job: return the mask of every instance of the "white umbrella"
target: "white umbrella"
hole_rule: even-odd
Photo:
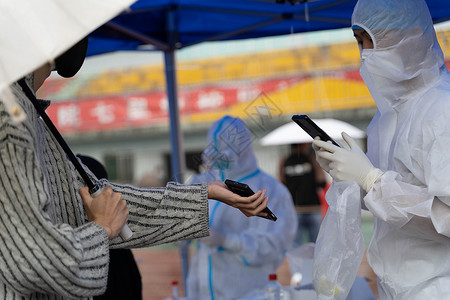
[[[31,0],[0,0],[0,51],[0,94],[10,112],[13,112],[14,100],[8,87],[12,83],[57,57],[98,27],[111,19],[137,0],[41,0],[37,1]]]
[[[313,140],[304,130],[293,121],[277,128],[269,133],[261,139],[260,144],[264,146],[292,144],[310,142]],[[341,133],[344,131],[349,134],[352,138],[357,139],[366,137],[364,131],[346,122],[334,119],[313,119],[314,122],[321,128],[332,138],[336,140],[342,139]]]

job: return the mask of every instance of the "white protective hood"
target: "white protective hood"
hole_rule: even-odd
[[[372,38],[375,49],[361,61],[361,75],[377,105],[378,110],[367,130],[368,140],[367,155],[375,167],[380,168],[384,173],[367,194],[363,194],[355,183],[335,182],[326,195],[331,210],[344,219],[342,213],[360,209],[354,202],[359,198],[364,206],[374,215],[374,230],[368,251],[368,259],[379,280],[378,288],[381,299],[447,299],[450,294],[450,146],[450,79],[425,0],[359,0],[352,15],[352,23],[366,30]],[[359,225],[357,217],[355,223],[341,228],[343,235],[361,236],[357,229]],[[347,243],[345,250],[359,260],[360,256],[355,254],[362,248]],[[322,230],[317,243],[327,244],[332,239]],[[350,255],[343,255],[341,266],[343,273],[352,264],[346,261]],[[332,274],[326,274],[327,279],[333,282]]]
[[[382,136],[376,140],[379,147],[367,148],[371,151],[377,148],[379,153],[369,153],[372,159],[377,159],[372,163],[377,163],[379,168],[386,170],[388,165],[389,150],[397,124],[396,120],[399,107],[406,101],[410,102],[415,101],[440,78],[441,71],[445,69],[443,54],[438,43],[426,3],[422,0],[403,1],[375,0],[365,0],[357,2],[352,18],[352,25],[360,26],[368,32],[374,44],[374,51],[361,64],[361,74],[376,104],[379,111],[375,120],[383,126],[373,130],[383,132]],[[409,102],[406,106],[413,105]]]

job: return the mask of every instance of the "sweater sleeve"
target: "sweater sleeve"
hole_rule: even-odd
[[[20,128],[9,124],[2,127],[0,142],[0,259],[0,278],[3,283],[19,295],[38,294],[56,294],[70,298],[91,296],[103,292],[106,285],[108,266],[108,243],[107,236],[102,228],[94,223],[87,223],[78,227],[70,226],[66,223],[56,221],[55,212],[52,200],[53,194],[46,185],[42,174],[46,171],[41,169],[35,152],[30,148],[29,137]],[[70,195],[65,196],[70,199]]]
[[[168,183],[166,187],[156,188],[140,188],[127,185],[112,184],[102,179],[102,185],[108,184],[112,186],[114,191],[122,193],[123,199],[127,200],[127,205],[130,211],[128,220],[128,224],[133,233],[132,239],[123,242],[119,236],[111,242],[111,248],[128,247],[133,248],[149,246],[172,242],[185,239],[191,239],[203,237],[209,235],[208,214],[207,187],[206,183],[187,185],[180,184],[173,182]]]

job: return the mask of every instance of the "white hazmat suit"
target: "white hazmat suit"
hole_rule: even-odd
[[[222,180],[229,179],[245,183],[254,191],[266,189],[266,194],[269,198],[268,206],[278,219],[274,222],[260,217],[247,218],[237,210],[213,200],[209,200],[210,237],[199,240],[198,248],[195,255],[191,261],[188,278],[188,298],[193,300],[204,299],[236,299],[244,296],[250,292],[264,288],[268,281],[268,275],[275,272],[282,263],[284,259],[286,251],[290,246],[294,238],[297,226],[296,213],[290,193],[284,185],[258,168],[257,161],[252,149],[252,136],[249,130],[240,119],[227,116],[213,123],[208,133],[208,144],[202,155],[203,161],[210,170],[196,176],[192,182],[203,182],[207,180]]]
[[[450,113],[450,77],[444,62],[444,57],[437,40],[428,8],[424,0],[359,0],[353,12],[352,23],[368,32],[375,48],[362,50],[361,75],[379,109],[367,129],[368,140],[367,155],[374,167],[380,170],[381,176],[366,186],[355,179],[364,190],[353,182],[335,181],[326,196],[329,203],[350,201],[361,196],[362,203],[374,216],[374,230],[368,251],[368,261],[378,277],[379,299],[450,299]],[[346,180],[339,176],[346,167],[332,158],[330,174],[337,180]],[[358,260],[362,255],[354,255]]]

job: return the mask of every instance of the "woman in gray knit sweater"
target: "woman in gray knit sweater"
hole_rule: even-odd
[[[164,188],[142,188],[111,183],[105,180],[98,180],[86,169],[91,179],[105,190],[93,201],[83,181],[62,149],[47,128],[18,84],[12,84],[12,89],[20,109],[27,113],[25,121],[18,123],[13,122],[2,101],[0,101],[0,292],[0,299],[54,299],[87,298],[103,293],[107,283],[109,248],[133,248],[172,242],[178,240],[199,238],[209,235],[207,199],[215,199],[240,209],[246,216],[265,215],[262,211],[266,206],[268,199],[263,190],[248,198],[241,197],[228,190],[223,182],[218,181],[203,184],[185,185],[170,182]],[[26,77],[28,85],[36,91],[51,72],[47,64],[32,75]],[[132,238],[124,242],[118,235],[126,221],[133,232]]]

